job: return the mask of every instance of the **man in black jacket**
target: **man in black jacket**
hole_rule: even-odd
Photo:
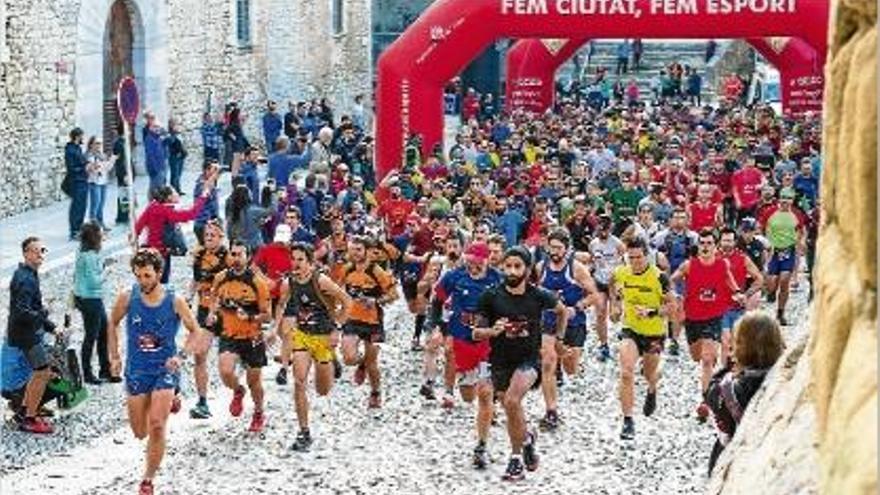
[[[10,308],[7,329],[7,340],[10,345],[21,349],[33,370],[33,374],[27,384],[23,401],[24,417],[20,425],[20,429],[27,432],[47,434],[53,431],[52,425],[37,415],[46,386],[52,374],[49,364],[49,350],[42,340],[46,332],[55,333],[56,325],[48,319],[48,310],[43,306],[38,271],[45,259],[47,249],[41,240],[35,237],[27,237],[22,244],[24,262],[20,263],[13,276],[10,285]]]
[[[71,203],[69,209],[69,239],[74,240],[78,238],[80,228],[83,223],[86,211],[88,190],[86,166],[87,161],[82,150],[83,130],[77,127],[70,131],[69,137],[70,141],[66,144],[64,157],[66,172],[69,178]]]

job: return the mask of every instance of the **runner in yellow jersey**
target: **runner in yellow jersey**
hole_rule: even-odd
[[[619,348],[620,378],[619,390],[621,406],[624,418],[621,439],[628,440],[634,438],[635,431],[632,413],[634,398],[635,365],[640,356],[643,361],[643,372],[649,385],[643,409],[644,415],[649,416],[656,410],[656,395],[659,378],[659,364],[665,337],[668,311],[674,301],[669,291],[669,280],[666,274],[648,261],[646,243],[640,238],[633,238],[626,244],[627,264],[616,268],[612,275],[609,286],[609,293],[611,300],[611,317],[614,322],[622,319],[623,326]]]

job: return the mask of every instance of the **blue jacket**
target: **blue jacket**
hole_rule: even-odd
[[[38,331],[43,330],[54,332],[55,325],[48,320],[48,311],[43,305],[38,273],[33,268],[21,262],[11,278],[9,291],[10,307],[7,328],[8,341],[11,345],[25,349],[28,349],[38,342]]]
[[[65,148],[65,165],[67,174],[69,175],[71,180],[85,182],[87,181],[87,176],[86,167],[87,161],[80,145],[70,142],[68,142]]]
[[[275,142],[280,135],[283,125],[282,119],[278,115],[277,113],[267,111],[263,116],[262,123],[263,134],[267,150],[274,150]]]
[[[5,391],[16,391],[26,386],[32,374],[32,370],[22,350],[16,347],[10,345],[5,341],[0,349],[0,390]]]
[[[160,174],[167,167],[167,155],[162,136],[157,132],[151,130],[147,127],[143,128],[143,138],[145,154],[146,168],[149,175],[154,176]]]
[[[219,209],[218,188],[214,187],[199,213],[194,221],[194,225],[203,225],[209,220],[219,218]],[[194,186],[193,197],[197,198],[201,196],[204,188],[204,176],[199,176]]]
[[[275,180],[277,187],[287,187],[290,175],[293,171],[296,164],[296,158],[284,151],[273,153],[269,158],[268,163],[268,177]]]

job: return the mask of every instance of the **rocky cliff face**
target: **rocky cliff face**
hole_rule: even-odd
[[[708,489],[708,494],[777,493],[869,494],[877,492],[877,345],[876,266],[877,206],[877,54],[876,2],[869,0],[844,0],[835,3],[826,73],[822,223],[817,255],[816,296],[808,338],[794,344],[769,377],[765,390],[755,398],[735,439],[723,456]]]

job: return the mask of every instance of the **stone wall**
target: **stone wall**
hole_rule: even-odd
[[[186,143],[191,147],[191,167],[199,163],[200,141],[198,130],[209,100],[215,114],[230,100],[239,101],[247,118],[244,130],[253,143],[262,145],[260,121],[267,97],[287,101],[328,95],[341,113],[350,109],[355,93],[371,94],[370,35],[370,0],[344,0],[344,32],[334,36],[330,25],[331,0],[251,0],[251,44],[241,47],[236,38],[236,0],[127,0],[135,34],[135,73],[142,90],[143,106],[155,111],[163,124],[172,115],[182,123]],[[69,130],[78,125],[89,134],[101,132],[102,67],[103,41],[111,0],[5,0],[0,6],[0,141],[0,218],[62,199],[59,187],[63,174],[63,150]]]
[[[766,388],[756,396],[736,437],[720,459],[707,493],[716,494],[762,493],[767,494],[809,493],[859,495],[878,492],[877,453],[877,238],[877,8],[874,0],[841,0],[834,2],[828,60],[826,68],[822,200],[822,220],[815,277],[817,285],[809,342],[798,341],[768,378]]]
[[[282,0],[270,0],[268,6],[267,27],[272,34],[267,43],[268,77],[267,92],[270,97],[279,101],[279,108],[286,110],[286,101],[327,96],[338,110],[337,115],[350,111],[356,94],[372,95],[372,85],[370,51],[371,41],[371,0],[345,0],[341,2],[343,10],[343,29],[341,34],[333,34],[331,11],[332,0],[301,0],[294,2]],[[291,25],[290,20],[298,18],[299,22]]]
[[[877,3],[873,0],[843,0],[836,3],[836,14],[831,28],[825,92],[824,158],[822,191],[823,221],[819,244],[815,337],[810,350],[811,354],[821,469],[821,492],[859,495],[878,492],[877,459],[877,203]]]

